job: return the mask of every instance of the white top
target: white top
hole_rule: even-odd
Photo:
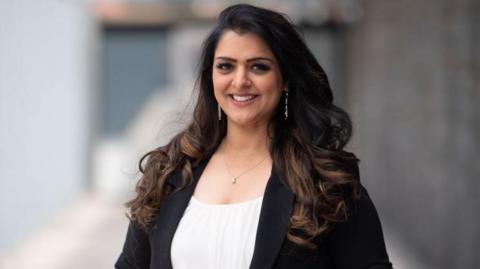
[[[197,200],[193,195],[178,226],[173,239],[171,249],[171,257],[173,269],[248,269],[252,259],[254,248],[256,235],[263,197],[259,197],[255,199],[243,202],[231,204],[210,204]]]

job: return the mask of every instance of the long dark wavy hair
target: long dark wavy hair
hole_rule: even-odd
[[[296,200],[290,221],[290,229],[287,236],[289,240],[302,246],[314,248],[314,239],[318,236],[326,233],[338,222],[345,220],[347,216],[347,203],[356,197],[357,169],[358,160],[354,155],[343,150],[350,138],[352,130],[350,118],[346,112],[333,104],[333,96],[326,74],[306,45],[300,32],[285,15],[269,10],[244,4],[230,6],[221,12],[216,26],[204,41],[199,72],[195,86],[198,96],[191,123],[167,144],[152,151],[143,156],[138,165],[142,175],[136,186],[136,197],[127,203],[130,219],[139,222],[146,230],[153,225],[155,217],[164,197],[174,191],[166,181],[173,171],[181,171],[184,187],[193,182],[192,169],[200,162],[213,154],[226,134],[226,114],[220,122],[217,117],[217,103],[213,93],[212,72],[215,49],[220,38],[225,31],[231,30],[240,33],[254,33],[263,39],[270,48],[279,64],[283,81],[287,83],[289,92],[288,109],[288,121],[284,117],[284,98],[279,102],[277,112],[269,122],[270,153],[275,167],[287,185],[296,196]]]

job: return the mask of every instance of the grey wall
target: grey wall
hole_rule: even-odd
[[[471,0],[447,1],[426,0],[384,1],[364,1],[365,14],[362,21],[350,28],[348,36],[347,63],[347,76],[350,108],[355,122],[355,138],[351,146],[359,155],[362,160],[363,181],[368,187],[385,223],[398,234],[401,239],[432,268],[476,268],[480,262],[478,251],[480,247],[480,195],[480,108],[480,40],[480,17],[479,2]]]
[[[14,1],[0,1],[0,200],[0,254],[10,249],[42,227],[58,212],[77,198],[87,185],[87,174],[90,125],[88,119],[92,109],[91,100],[92,77],[95,70],[89,60],[93,58],[92,42],[95,31],[92,25],[93,21],[89,16],[86,1],[58,1],[54,0],[38,1],[16,0]]]
[[[334,93],[334,102],[342,107],[347,106],[346,102],[345,89],[346,85],[344,77],[345,65],[345,35],[343,30],[342,32],[342,27],[336,27],[324,25],[325,26],[310,27],[304,26],[302,29],[307,45],[318,61],[327,74],[330,85]]]
[[[166,58],[166,37],[167,29],[158,27],[143,28],[123,27],[106,27],[103,31],[103,60],[102,64],[103,70],[101,95],[102,135],[111,137],[120,136],[139,112],[146,99],[156,90],[161,90],[166,85],[169,68]]]

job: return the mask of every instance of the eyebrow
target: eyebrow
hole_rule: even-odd
[[[272,63],[274,63],[275,62],[271,59],[267,57],[255,57],[253,58],[247,59],[247,62],[249,62],[261,60],[268,61]],[[223,56],[219,56],[214,59],[217,59],[229,61],[235,62],[238,60],[228,57]]]

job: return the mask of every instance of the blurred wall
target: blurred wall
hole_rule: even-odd
[[[88,164],[89,138],[92,128],[89,116],[94,107],[91,96],[95,70],[92,60],[94,51],[92,46],[95,36],[95,29],[88,11],[87,1],[64,1],[50,0],[38,1],[17,0],[13,1],[0,1],[0,203],[0,254],[12,247],[35,232],[57,213],[75,200],[88,184]]]
[[[480,262],[480,258],[477,254],[480,247],[480,195],[480,146],[479,142],[480,132],[480,18],[479,1],[467,0],[450,1],[422,0],[389,1],[372,0],[364,2],[364,18],[349,29],[347,55],[347,76],[350,106],[355,124],[355,139],[351,146],[360,155],[363,179],[374,199],[386,226],[394,229],[407,246],[432,268],[476,268]]]
[[[102,42],[103,46],[102,53],[102,69],[101,108],[102,122],[100,131],[102,136],[109,137],[115,137],[125,132],[129,123],[133,121],[145,102],[154,91],[161,91],[167,83],[168,67],[166,63],[166,29],[159,27],[104,27]]]

